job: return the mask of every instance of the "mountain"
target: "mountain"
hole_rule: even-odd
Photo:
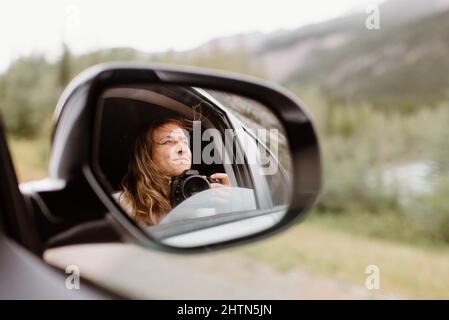
[[[344,47],[349,44],[363,40],[367,35],[365,24],[368,14],[362,11],[320,23],[305,26],[292,30],[281,30],[269,33],[255,32],[224,37],[214,39],[192,50],[176,53],[177,57],[204,55],[215,51],[219,48],[226,52],[232,52],[243,48],[252,54],[257,63],[263,67],[267,77],[275,81],[284,82],[294,73],[298,73],[304,69],[310,70],[311,60],[315,57]],[[449,7],[449,0],[390,0],[383,3],[379,6],[381,31],[369,32],[369,37],[373,37],[375,33],[379,34],[398,26],[403,25],[440,11]],[[315,59],[321,64],[321,59]]]
[[[447,10],[372,36],[368,35],[341,48],[332,52],[323,53],[314,57],[314,62],[292,74],[286,82],[302,85],[317,84],[327,95],[339,100],[365,100],[381,104],[396,102],[401,103],[432,103],[448,97],[449,91],[449,10]]]
[[[391,0],[379,5],[380,21],[380,30],[368,30],[365,26],[365,22],[368,16],[367,12],[362,12],[349,15],[318,24],[306,26],[274,38],[269,39],[262,44],[258,51],[258,55],[262,60],[266,70],[271,79],[281,82],[290,82],[293,74],[299,74],[304,71],[304,78],[327,69],[326,66],[338,63],[340,59],[339,55],[344,55],[355,47],[362,46],[366,43],[397,27],[404,25],[441,11],[449,7],[449,0],[432,0],[428,1],[414,0]]]
[[[317,66],[298,72],[290,77],[289,82],[309,83],[312,81],[319,84],[329,95],[339,99],[382,101],[402,100],[430,102],[437,101],[449,95],[449,11],[444,11],[389,31],[377,37],[367,37],[362,41],[353,43],[333,54],[333,61],[320,70]],[[319,59],[331,61],[329,54],[323,55]]]
[[[449,56],[449,0],[389,0],[379,5],[380,21],[380,30],[368,30],[364,25],[369,13],[362,11],[327,21],[288,31],[282,30],[272,33],[252,33],[216,39],[184,54],[194,56],[199,53],[211,52],[218,47],[230,52],[243,47],[250,53],[252,61],[262,68],[266,77],[288,86],[312,86],[321,88],[326,95],[334,99],[343,101],[366,100],[377,103],[389,103],[400,100],[401,103],[438,100],[449,94],[448,79],[449,71],[447,67]]]

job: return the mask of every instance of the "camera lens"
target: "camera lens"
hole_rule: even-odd
[[[182,191],[185,198],[187,198],[197,193],[210,188],[209,182],[207,180],[200,176],[192,176],[190,177],[189,177],[184,181]]]

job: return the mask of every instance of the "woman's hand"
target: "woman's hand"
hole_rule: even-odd
[[[217,188],[231,187],[231,186],[228,175],[224,173],[215,173],[210,176],[210,178],[215,179],[220,181],[220,183],[211,183],[211,187],[212,189]]]

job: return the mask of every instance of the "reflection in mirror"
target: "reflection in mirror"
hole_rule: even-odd
[[[165,244],[183,248],[207,245],[240,238],[268,229],[276,225],[286,213],[290,200],[292,174],[288,144],[282,126],[274,114],[265,106],[254,100],[234,94],[199,88],[161,85],[111,87],[104,91],[99,102],[97,118],[98,122],[96,139],[97,155],[96,160],[102,177],[110,187],[111,195],[127,215],[154,238]]]

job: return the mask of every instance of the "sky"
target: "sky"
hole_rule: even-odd
[[[130,47],[147,52],[158,52],[170,50],[187,50],[198,46],[207,41],[217,37],[256,31],[270,32],[282,29],[292,29],[304,25],[323,21],[354,11],[364,11],[369,4],[378,4],[384,0],[276,0],[272,1],[262,0],[228,0],[224,1],[204,0],[108,0],[89,1],[85,0],[42,0],[36,1],[12,0],[2,0],[0,4],[0,71],[5,70],[8,65],[20,56],[35,53],[43,53],[50,59],[56,58],[61,52],[62,42],[66,43],[72,52],[78,54],[98,49],[113,47]]]

